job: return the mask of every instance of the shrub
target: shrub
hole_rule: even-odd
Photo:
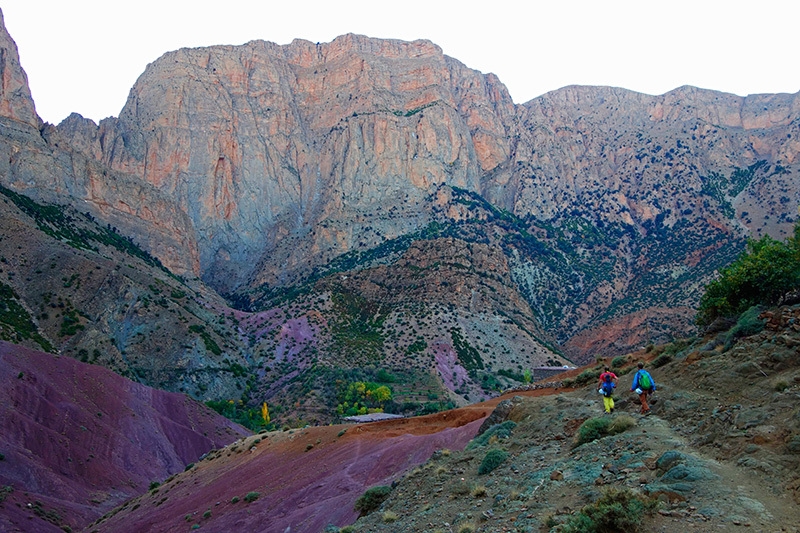
[[[600,374],[600,370],[589,369],[580,373],[575,379],[575,383],[578,385],[584,385],[588,383],[593,382],[598,380]]]
[[[608,434],[608,428],[611,422],[608,418],[589,418],[579,427],[575,444],[576,447],[582,444],[596,440]]]
[[[245,495],[244,500],[249,503],[250,503],[258,499],[261,493],[257,492],[253,491],[254,492],[250,492]]]
[[[160,485],[160,483],[156,481],[152,481],[149,486],[149,490],[151,491],[158,488]]]
[[[645,514],[653,513],[659,503],[653,499],[646,498],[627,489],[610,489],[601,496],[595,503],[585,506],[578,514],[571,517],[562,528],[562,533],[600,533],[610,531],[620,531],[633,532],[640,531]]]
[[[654,359],[652,363],[652,367],[659,368],[665,365],[670,363],[673,359],[672,355],[667,353],[663,353]]]
[[[500,449],[495,449],[488,451],[478,469],[478,474],[481,475],[486,474],[494,470],[502,464],[509,456],[508,452]]]
[[[619,368],[625,365],[627,361],[627,357],[623,356],[617,356],[612,359],[611,363],[611,367],[614,368]]]
[[[354,533],[355,531],[355,527],[351,525],[347,526],[346,526],[340,529],[340,533]]]
[[[732,263],[720,271],[719,278],[708,284],[699,304],[696,323],[701,326],[709,325],[717,318],[737,315],[754,305],[777,305],[785,294],[800,287],[800,220],[795,224],[794,237],[785,244],[766,236],[758,240],[750,240],[745,251]]]
[[[188,471],[194,467],[194,463],[191,463],[187,464],[184,471]]]
[[[6,460],[5,459],[5,455],[2,453],[0,453],[0,461]]]
[[[587,420],[579,427],[575,442],[574,447],[580,446],[582,444],[602,438],[606,436],[619,434],[636,425],[635,419],[627,415],[619,415],[613,419],[603,418],[591,418]]]
[[[238,503],[240,500],[238,496],[234,496],[231,500],[231,503]]]
[[[516,427],[516,423],[510,420],[507,420],[501,423],[493,425],[482,434],[471,441],[466,448],[467,450],[487,445],[494,436],[494,440],[501,439],[506,439],[510,437],[512,430]]]
[[[731,335],[736,338],[754,335],[761,332],[765,326],[765,320],[758,318],[763,309],[761,306],[753,306],[740,315],[735,326],[730,331]]]
[[[391,523],[396,521],[399,517],[397,514],[392,511],[388,510],[383,513],[382,518],[383,522],[387,523]]]
[[[355,510],[359,512],[362,517],[374,511],[387,499],[392,490],[390,486],[376,486],[370,488],[361,496],[357,499],[354,506]]]
[[[780,380],[775,383],[774,388],[775,392],[782,392],[786,390],[789,386],[788,382],[784,380]]]
[[[203,519],[207,519],[211,517],[212,516],[212,512],[210,510],[206,510],[203,515]]]

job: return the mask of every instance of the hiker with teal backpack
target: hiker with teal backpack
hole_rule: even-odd
[[[607,414],[613,413],[614,407],[613,393],[616,386],[617,376],[606,366],[604,371],[600,376],[599,387],[600,387],[598,392],[603,396],[604,409]]]
[[[654,380],[650,374],[643,368],[644,364],[640,361],[638,364],[638,370],[634,376],[631,388],[631,391],[639,395],[641,406],[641,414],[645,415],[650,413],[650,409],[647,402],[649,398],[656,389],[656,385]]]

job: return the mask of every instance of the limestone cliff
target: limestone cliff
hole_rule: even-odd
[[[136,83],[118,120],[98,127],[96,132],[70,127],[73,143],[96,155],[102,152],[103,162],[116,170],[136,175],[171,197],[192,219],[198,238],[202,276],[224,290],[232,290],[245,281],[277,283],[287,275],[361,246],[370,246],[413,230],[427,221],[425,198],[441,183],[478,190],[481,178],[509,157],[509,128],[516,110],[506,90],[494,76],[484,76],[443,55],[430,41],[401,42],[346,35],[324,45],[298,40],[284,47],[258,40],[241,46],[183,49],[165,55],[149,66]]]
[[[16,45],[7,32],[0,11],[0,184],[46,202],[73,205],[82,212],[87,211],[132,237],[176,273],[193,275],[199,273],[196,244],[191,220],[175,206],[174,201],[153,187],[125,173],[114,171],[100,163],[89,142],[73,146],[70,142],[85,139],[98,129],[94,123],[75,114],[64,121],[64,133],[58,132],[54,126],[43,123],[36,113],[24,70],[20,64]],[[75,134],[79,129],[83,135]]]
[[[0,116],[24,123],[38,129],[41,121],[36,113],[34,104],[28,84],[27,77],[21,66],[19,55],[16,44],[6,30],[2,12],[0,12]]]

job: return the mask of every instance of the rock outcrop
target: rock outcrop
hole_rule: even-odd
[[[38,129],[41,121],[37,114],[27,81],[27,76],[21,66],[18,50],[16,44],[6,30],[2,12],[0,12],[0,117],[5,117],[32,127]]]

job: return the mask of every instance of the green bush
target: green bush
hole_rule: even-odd
[[[151,491],[158,488],[160,485],[160,483],[156,481],[152,481],[149,486],[149,490]]]
[[[742,313],[753,305],[777,305],[786,293],[800,288],[800,220],[795,224],[794,237],[783,243],[766,236],[758,240],[750,240],[745,251],[732,263],[727,267],[722,269],[718,278],[707,285],[705,294],[701,298],[696,319],[698,325],[705,326],[710,324],[719,317],[731,317]]]
[[[654,359],[652,363],[652,367],[659,368],[665,365],[670,363],[673,359],[672,355],[667,353],[663,353]]]
[[[499,467],[509,456],[508,452],[500,449],[495,449],[488,451],[478,469],[478,474],[481,475],[489,473]]]
[[[612,359],[611,363],[611,367],[614,368],[619,368],[625,365],[627,361],[627,357],[625,356],[617,356]]]
[[[608,428],[611,422],[609,418],[589,418],[579,427],[575,444],[576,447],[582,444],[596,440],[605,436],[608,434]]]
[[[646,498],[627,489],[611,489],[604,493],[595,503],[583,507],[579,513],[571,517],[562,528],[562,533],[602,533],[615,531],[636,532],[642,530],[644,516],[655,511],[658,504],[657,500]]]
[[[754,335],[761,332],[765,326],[765,320],[759,318],[759,316],[763,310],[763,307],[759,306],[753,306],[740,315],[735,326],[731,330],[731,335],[735,337],[742,337]]]
[[[254,492],[250,492],[245,495],[244,500],[249,503],[250,503],[258,499],[261,493],[257,492],[253,491]]]
[[[612,419],[601,417],[587,419],[579,428],[576,437],[574,447],[602,438],[606,436],[619,434],[636,425],[635,419],[627,415],[620,415]]]
[[[473,449],[488,444],[489,440],[494,436],[498,439],[506,439],[510,437],[512,430],[516,427],[516,423],[510,420],[507,420],[499,424],[496,424],[492,426],[482,434],[475,438],[467,445],[466,449]]]
[[[357,499],[354,506],[355,510],[359,512],[360,516],[364,516],[376,510],[388,497],[392,489],[390,486],[376,486],[370,488],[361,496]]]
[[[590,369],[582,372],[575,378],[575,383],[578,385],[585,385],[591,382],[597,381],[601,372],[599,369],[595,370]]]

